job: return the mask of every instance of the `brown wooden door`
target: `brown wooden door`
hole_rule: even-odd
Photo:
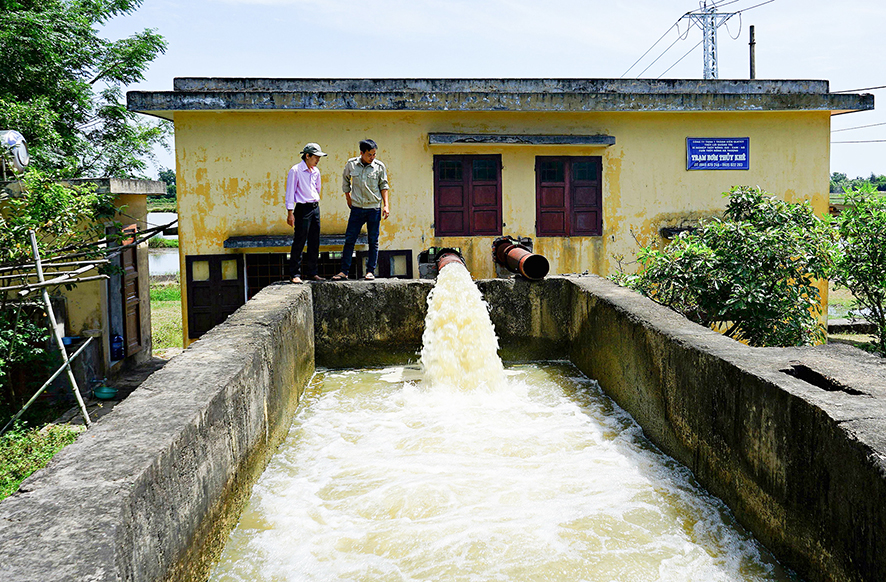
[[[141,330],[141,319],[139,285],[139,277],[137,257],[137,247],[133,246],[124,250],[121,254],[121,266],[123,270],[122,283],[124,322],[124,336],[125,356],[130,356],[140,351],[143,346]],[[121,243],[125,245],[134,243],[137,232],[137,225],[133,224],[124,228],[123,232],[131,236]]]
[[[537,217],[536,224],[536,236],[602,236],[602,157],[538,156],[536,160],[537,195],[536,206]]]
[[[245,281],[243,255],[224,254],[222,255],[195,255],[186,257],[186,275],[189,337],[193,339],[198,338],[207,331],[224,320],[245,303]]]
[[[435,172],[434,207],[435,211],[435,236],[493,236],[501,234],[502,197],[501,186],[501,155],[469,155],[461,156],[435,156],[434,168]]]

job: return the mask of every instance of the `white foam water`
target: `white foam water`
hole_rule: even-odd
[[[690,472],[649,444],[634,421],[600,391],[598,385],[567,363],[503,367],[495,352],[497,341],[480,295],[464,268],[445,267],[430,298],[422,368],[397,367],[373,370],[319,371],[309,387],[288,437],[253,490],[252,497],[210,578],[217,581],[499,581],[548,580],[704,582],[794,580],[753,538],[736,525],[727,508],[696,485]]]
[[[425,371],[425,380],[431,386],[445,386],[463,389],[496,389],[504,382],[504,370],[498,354],[498,341],[488,315],[488,308],[466,268],[460,262],[452,262],[441,269],[434,287],[428,297],[428,312],[426,317],[421,358]]]

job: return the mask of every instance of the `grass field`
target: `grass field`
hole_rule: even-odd
[[[171,348],[179,348],[183,347],[182,334],[181,287],[178,279],[172,281],[158,280],[152,277],[150,289],[152,341],[154,352]]]

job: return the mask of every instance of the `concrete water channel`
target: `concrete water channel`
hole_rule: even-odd
[[[296,406],[316,368],[363,367],[414,361],[421,342],[431,281],[387,281],[269,287],[149,379],[109,415],[22,485],[21,491],[0,504],[0,580],[203,580],[217,559],[251,489],[289,428]],[[729,505],[735,517],[782,562],[808,580],[886,580],[886,367],[881,360],[847,346],[833,345],[810,348],[754,349],[729,340],[606,280],[592,277],[550,277],[540,282],[505,280],[478,281],[501,344],[500,356],[507,362],[567,359],[637,420],[648,439],[691,471],[699,484]]]

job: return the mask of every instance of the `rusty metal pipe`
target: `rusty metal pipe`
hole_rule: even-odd
[[[497,239],[493,242],[493,257],[496,262],[502,265],[510,271],[531,280],[541,280],[549,273],[549,262],[544,256],[532,253],[524,246],[508,236]]]
[[[453,249],[441,249],[437,255],[436,263],[438,272],[439,273],[442,268],[454,262],[459,262],[467,269],[466,263],[460,253]]]

